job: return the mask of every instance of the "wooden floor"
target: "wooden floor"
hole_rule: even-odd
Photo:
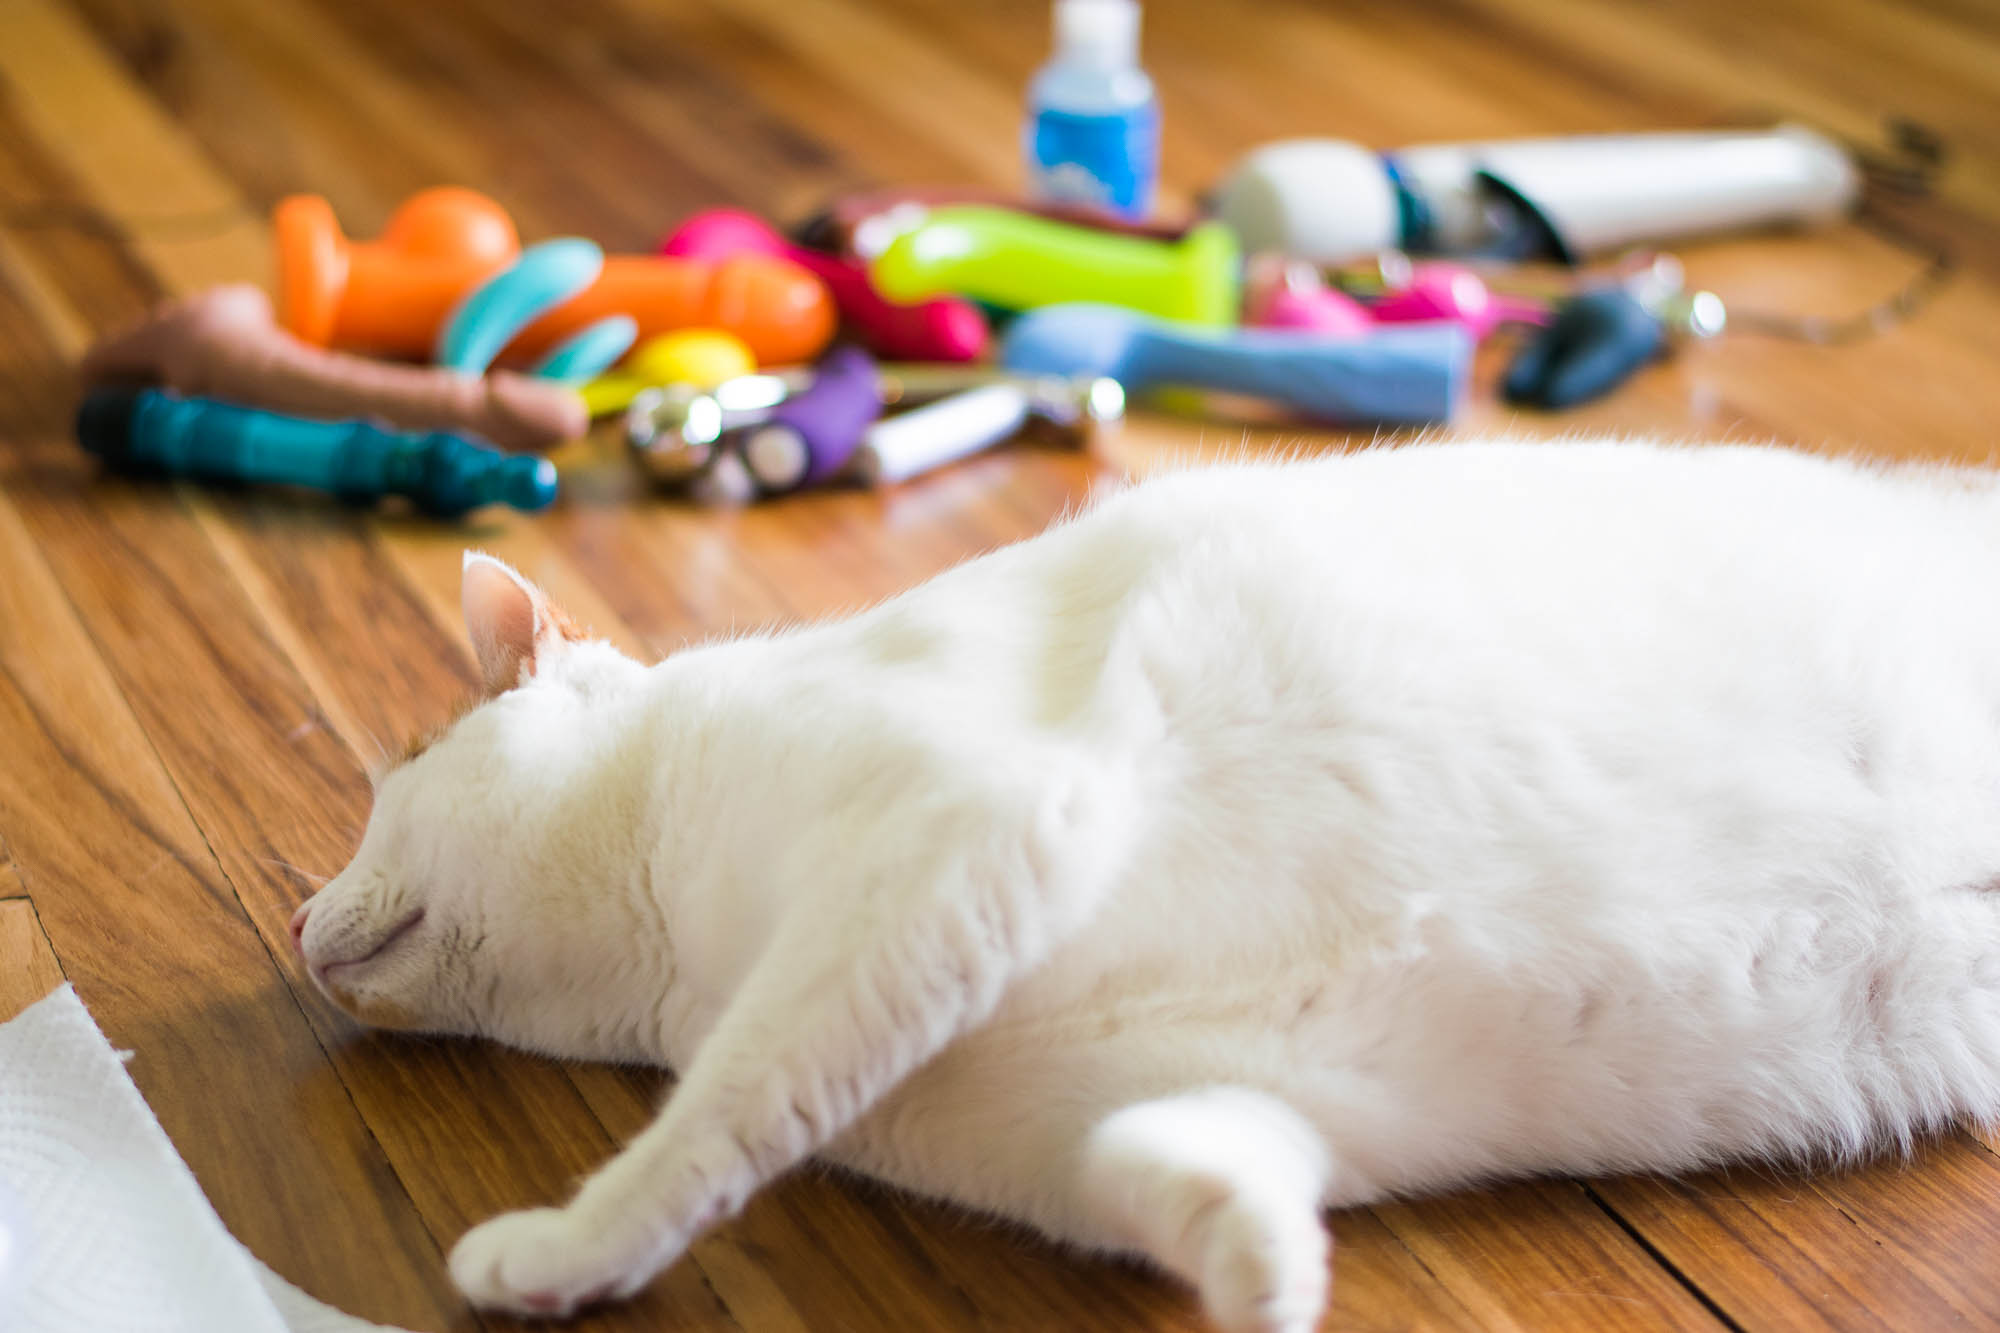
[[[374,0],[0,0],[0,1012],[10,1013],[66,973],[96,1015],[229,1227],[282,1274],[354,1313],[423,1330],[508,1327],[467,1313],[446,1281],[441,1256],[464,1228],[500,1209],[556,1200],[646,1120],[664,1085],[655,1073],[554,1065],[477,1044],[368,1037],[315,996],[287,946],[286,921],[310,880],[343,864],[368,808],[364,761],[447,710],[473,679],[455,615],[459,549],[474,541],[519,564],[608,636],[656,655],[718,629],[854,606],[1037,527],[1110,475],[1195,451],[1350,443],[1334,436],[1149,417],[1091,458],[1021,447],[887,493],[813,496],[740,513],[700,513],[647,494],[608,440],[568,451],[566,500],[548,516],[450,528],[285,498],[103,480],[71,443],[72,363],[87,339],[166,294],[269,271],[268,206],[295,189],[327,193],[354,234],[371,234],[404,193],[448,179],[492,191],[532,237],[575,232],[635,250],[688,210],[725,201],[795,218],[836,189],[876,182],[1014,181],[1021,86],[1047,43],[1043,0],[584,0],[562,5]],[[1242,150],[1266,138],[1317,130],[1386,145],[1431,137],[1712,125],[1783,113],[1860,137],[1900,111],[1943,131],[1958,154],[1941,196],[1903,209],[1907,222],[1957,247],[1963,272],[1913,325],[1841,350],[1745,337],[1695,349],[1585,412],[1518,419],[1492,402],[1490,363],[1463,430],[1610,430],[1987,460],[2000,439],[2000,11],[1991,0],[1699,0],[1670,6],[1573,0],[1378,0],[1322,5],[1164,1],[1147,5],[1146,53],[1164,94],[1169,197],[1184,203]],[[2000,1161],[1990,1143],[1959,1135],[1902,1164],[1815,1177],[1742,1170],[1682,1180],[1544,1181],[1340,1215],[1333,1329],[1949,1328],[2000,1325]],[[1171,1285],[848,1182],[805,1173],[766,1193],[631,1306],[587,1320],[591,1329],[1195,1329],[1199,1312]],[[1843,230],[1689,248],[1690,268],[1738,306],[1842,313],[1893,289],[1915,263],[1867,233]],[[92,228],[48,205],[87,205],[121,224]]]

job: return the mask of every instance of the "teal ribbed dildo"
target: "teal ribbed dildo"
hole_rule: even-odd
[[[452,518],[493,502],[532,512],[547,507],[555,497],[558,477],[547,458],[503,453],[452,433],[400,433],[360,421],[328,422],[292,417],[154,389],[108,388],[88,393],[77,414],[77,435],[84,448],[118,470],[215,481],[287,484],[327,491],[354,502],[371,502],[388,495],[404,495],[427,513]]]

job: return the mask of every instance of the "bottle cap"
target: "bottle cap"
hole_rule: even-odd
[[[1137,65],[1140,16],[1138,0],[1056,0],[1054,11],[1057,53],[1059,58],[1110,68],[1131,68]]]

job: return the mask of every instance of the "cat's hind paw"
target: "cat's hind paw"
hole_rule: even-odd
[[[1259,1207],[1247,1198],[1229,1198],[1205,1217],[1199,1285],[1202,1299],[1216,1325],[1230,1333],[1308,1333],[1318,1327],[1329,1296],[1329,1236],[1313,1209]]]
[[[543,1208],[502,1214],[470,1230],[454,1247],[448,1263],[454,1283],[475,1307],[533,1317],[566,1318],[587,1305],[631,1294],[651,1276],[649,1271],[636,1272],[597,1237],[590,1235],[569,1209]]]
[[[1309,1333],[1318,1326],[1328,1298],[1330,1237],[1320,1218],[1320,1201],[1331,1171],[1327,1149],[1312,1126],[1288,1105],[1259,1091],[1225,1085],[1123,1107],[1094,1127],[1085,1150],[1080,1185],[1105,1215],[1105,1229],[1196,1286],[1213,1324],[1224,1333]]]

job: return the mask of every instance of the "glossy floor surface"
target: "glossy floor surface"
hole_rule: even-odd
[[[367,761],[448,712],[473,679],[456,614],[459,550],[473,542],[516,562],[603,634],[656,655],[714,631],[857,605],[1037,527],[1118,473],[1240,448],[1341,448],[1352,438],[1149,415],[1089,456],[1018,446],[891,491],[825,493],[739,512],[705,512],[649,494],[609,440],[566,450],[566,499],[550,514],[453,527],[289,497],[103,479],[70,439],[74,360],[89,340],[162,296],[270,271],[269,205],[292,190],[327,194],[354,235],[371,235],[405,193],[447,179],[491,191],[531,237],[580,233],[634,251],[687,211],[727,201],[794,219],[838,189],[882,182],[1014,182],[1021,87],[1047,44],[1039,0],[592,0],[550,7],[463,0],[5,0],[0,5],[0,999],[9,1013],[65,973],[91,1007],[229,1227],[280,1272],[352,1312],[422,1330],[507,1327],[469,1314],[447,1283],[441,1257],[464,1228],[500,1209],[555,1200],[646,1120],[665,1087],[659,1074],[548,1063],[476,1044],[370,1037],[314,995],[289,949],[285,923],[312,879],[341,865],[368,810]],[[1961,271],[1913,323],[1838,349],[1745,334],[1690,349],[1583,412],[1518,418],[1495,402],[1487,357],[1460,433],[1618,431],[1984,461],[2000,438],[2000,13],[1989,0],[1695,0],[1674,6],[1558,0],[1232,4],[1163,0],[1147,5],[1146,53],[1164,96],[1169,203],[1184,204],[1248,146],[1309,131],[1386,144],[1443,137],[1710,126],[1788,115],[1864,140],[1901,112],[1940,131],[1956,154],[1937,196],[1894,207],[1906,226],[1954,248]],[[1815,1176],[1741,1170],[1692,1178],[1530,1182],[1340,1215],[1332,1329],[1950,1328],[2000,1324],[2000,1161],[1984,1139],[1959,1134],[1901,1163]],[[1140,1271],[1069,1256],[933,1206],[806,1171],[757,1199],[635,1302],[577,1325],[602,1330],[1194,1329],[1199,1314],[1185,1293]],[[1895,289],[1920,261],[1857,226],[1685,247],[1689,269],[1739,310],[1845,314]]]

